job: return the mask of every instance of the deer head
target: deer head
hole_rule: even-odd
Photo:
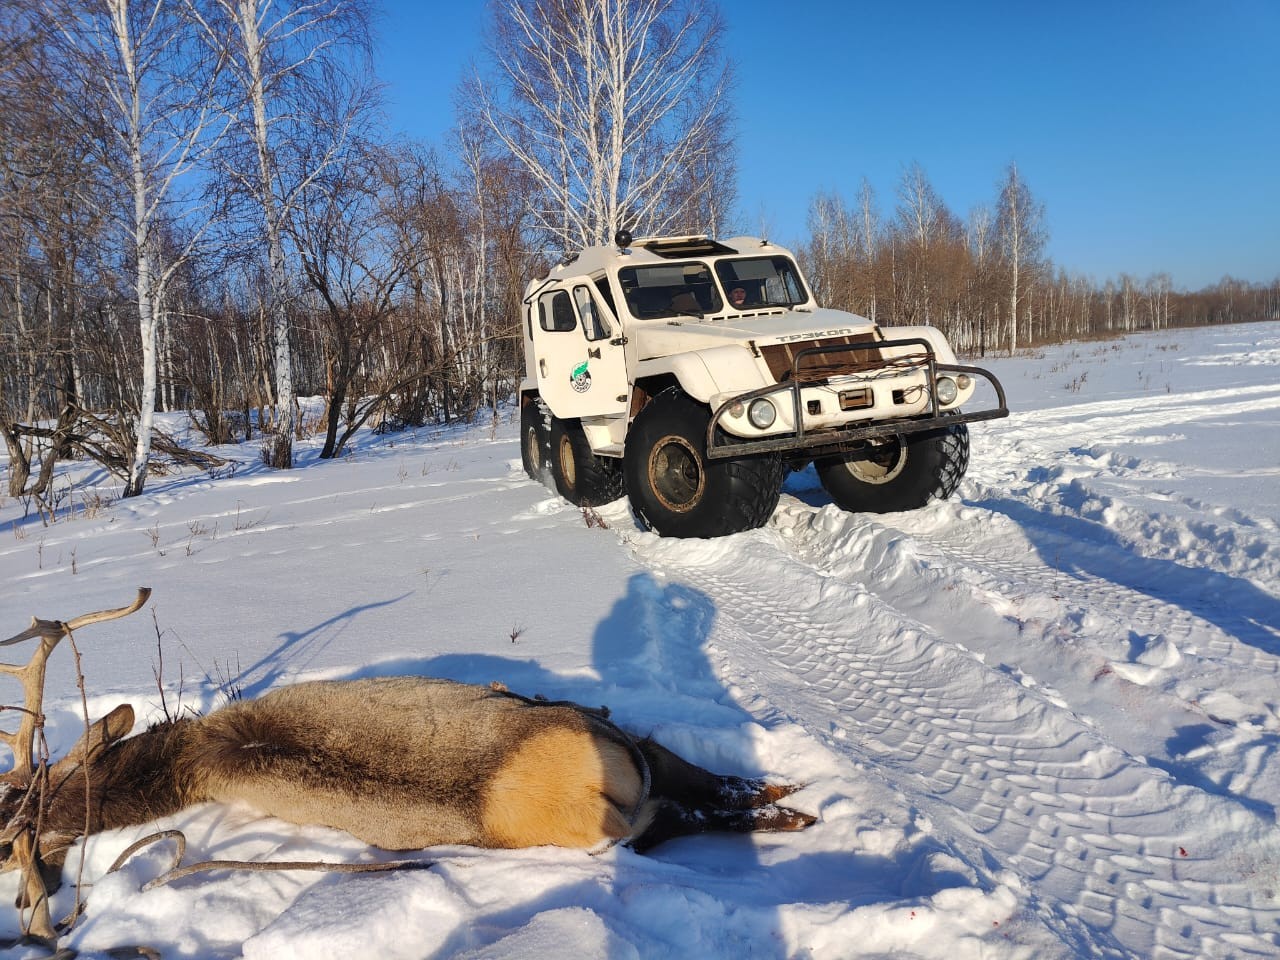
[[[0,740],[9,747],[14,757],[12,770],[0,777],[0,857],[4,857],[0,870],[20,870],[22,875],[20,902],[28,905],[32,912],[24,928],[30,935],[51,940],[56,936],[50,916],[48,892],[38,838],[50,787],[63,783],[78,769],[87,769],[88,763],[110,744],[129,732],[134,722],[131,708],[119,708],[89,728],[65,758],[50,768],[43,744],[43,695],[48,657],[63,638],[72,637],[75,631],[93,624],[121,618],[139,610],[150,596],[150,588],[140,588],[133,603],[125,607],[81,615],[69,621],[33,619],[29,629],[1,642],[0,646],[14,646],[35,640],[38,644],[26,664],[0,663],[0,672],[12,675],[22,684],[24,706],[5,708],[20,711],[21,717],[16,731],[0,730]],[[41,749],[37,750],[37,734],[41,740]]]

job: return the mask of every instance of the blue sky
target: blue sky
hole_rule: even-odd
[[[1049,254],[1058,265],[1101,281],[1127,273],[1140,279],[1166,271],[1178,287],[1197,289],[1227,274],[1256,282],[1280,277],[1280,0],[1114,0],[870,3],[829,0],[724,0],[730,50],[737,70],[741,228],[788,244],[805,239],[808,202],[818,191],[836,191],[853,203],[864,176],[875,189],[882,216],[891,217],[902,171],[918,162],[951,212],[966,219],[975,204],[993,204],[1007,163],[1013,161],[1048,215]],[[383,0],[378,63],[394,128],[429,143],[445,145],[453,125],[453,91],[470,62],[483,56],[484,0]]]

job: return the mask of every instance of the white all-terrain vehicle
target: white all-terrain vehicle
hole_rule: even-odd
[[[969,464],[968,422],[1007,416],[1004,391],[992,373],[958,363],[942,333],[929,326],[882,328],[862,316],[817,306],[788,250],[757,238],[666,237],[634,240],[620,231],[615,246],[590,247],[529,286],[524,300],[525,376],[521,386],[521,444],[525,470],[544,483],[549,472],[558,493],[578,506],[598,506],[627,494],[639,519],[664,537],[715,537],[761,526],[776,508],[785,472],[813,461],[823,485],[837,504],[851,511],[885,512],[912,509],[953,493]],[[975,390],[977,377],[995,387],[994,408],[961,413]]]

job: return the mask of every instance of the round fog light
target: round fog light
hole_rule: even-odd
[[[937,394],[939,402],[945,405],[953,403],[958,397],[958,388],[956,382],[948,377],[942,376],[937,378],[936,383]]]
[[[961,390],[967,390],[972,384],[972,378],[966,374],[961,374],[956,377],[956,382]]]
[[[748,408],[748,419],[753,426],[762,430],[767,429],[773,425],[777,416],[775,407],[771,401],[764,398],[753,400]]]
[[[740,418],[744,412],[744,404],[740,401],[735,401],[728,407],[728,414],[735,419]]]

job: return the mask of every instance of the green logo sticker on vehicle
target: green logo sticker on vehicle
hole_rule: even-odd
[[[587,361],[584,361],[572,370],[570,381],[571,385],[574,390],[579,393],[585,393],[590,389],[592,384]]]

